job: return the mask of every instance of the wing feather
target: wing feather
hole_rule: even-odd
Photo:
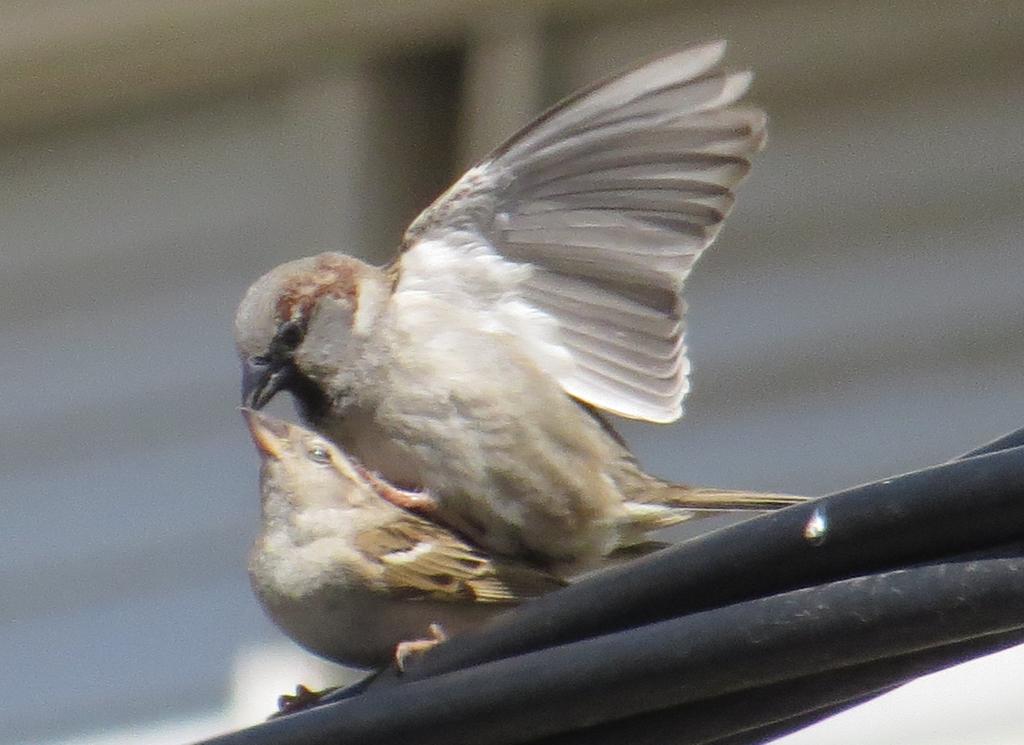
[[[533,567],[511,563],[489,556],[446,529],[411,515],[403,516],[373,530],[364,530],[360,536],[360,548],[368,559],[378,563],[382,570],[382,587],[409,599],[430,599],[452,601],[514,604],[564,586],[564,581]]]
[[[524,300],[557,325],[561,345],[573,361],[558,378],[566,392],[595,407],[629,417],[665,422],[679,418],[688,388],[682,285],[696,261],[712,242],[734,203],[732,189],[748,174],[750,157],[764,145],[765,115],[757,109],[732,105],[747,91],[751,77],[748,72],[724,72],[716,69],[724,53],[724,42],[712,42],[668,55],[577,93],[541,116],[474,168],[415,220],[405,236],[397,292],[408,286],[424,287],[429,278],[415,275],[438,262],[407,260],[411,253],[436,251],[442,245],[463,251],[467,267],[484,252],[508,264],[529,267],[508,286],[484,287],[477,276],[467,282],[476,308],[483,297],[495,304]]]

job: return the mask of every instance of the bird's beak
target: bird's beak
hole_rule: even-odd
[[[263,458],[281,459],[284,449],[284,443],[288,440],[289,426],[286,422],[260,413],[249,408],[242,408],[241,411],[248,425],[252,439],[257,449]]]
[[[285,387],[290,371],[287,363],[269,361],[261,357],[249,357],[243,362],[242,381],[242,404],[253,409],[261,409],[272,399],[274,395]]]

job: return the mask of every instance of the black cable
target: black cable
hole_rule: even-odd
[[[960,460],[976,456],[1013,448],[1017,447],[1024,446],[1024,428],[1022,428],[1002,436],[960,456]]]
[[[959,663],[970,658],[1006,649],[1024,641],[1024,629],[1015,629],[1009,632],[985,636],[905,655],[877,660],[838,670],[829,670],[802,678],[725,695],[717,698],[626,718],[612,723],[537,740],[534,745],[658,745],[667,741],[677,745],[703,745],[724,742],[759,742],[768,730],[776,737],[874,698],[918,677]]]
[[[209,741],[220,745],[248,743],[523,743],[545,738],[544,743],[621,742],[656,743],[658,733],[672,733],[669,742],[729,745],[761,742],[871,698],[921,674],[1024,640],[1024,445],[1024,429],[976,450],[951,463],[850,490],[729,527],[597,575],[519,608],[478,633],[462,635],[429,652],[400,677],[389,670],[340,694],[348,699]]]
[[[210,741],[222,745],[262,742],[291,743],[472,744],[511,745],[661,710],[881,660],[1024,628],[1024,557],[925,566],[850,579],[732,605],[548,649],[365,694]]]

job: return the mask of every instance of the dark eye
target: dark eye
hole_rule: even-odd
[[[300,324],[292,320],[281,325],[278,330],[274,341],[282,348],[286,350],[293,350],[298,346],[302,339],[303,335],[303,330]]]
[[[329,452],[327,448],[318,444],[314,444],[308,448],[307,453],[308,457],[314,462],[322,464],[329,464],[331,461]]]

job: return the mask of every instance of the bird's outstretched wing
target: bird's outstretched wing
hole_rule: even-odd
[[[716,41],[665,56],[579,92],[548,111],[465,175],[409,226],[398,263],[396,294],[427,291],[479,309],[490,329],[497,326],[526,339],[526,347],[541,367],[552,372],[566,392],[592,406],[632,418],[668,423],[681,416],[689,368],[683,337],[685,304],[679,292],[694,263],[714,239],[733,202],[732,188],[749,172],[748,157],[763,145],[765,116],[759,109],[729,107],[747,91],[751,74],[716,70],[726,44]]]

